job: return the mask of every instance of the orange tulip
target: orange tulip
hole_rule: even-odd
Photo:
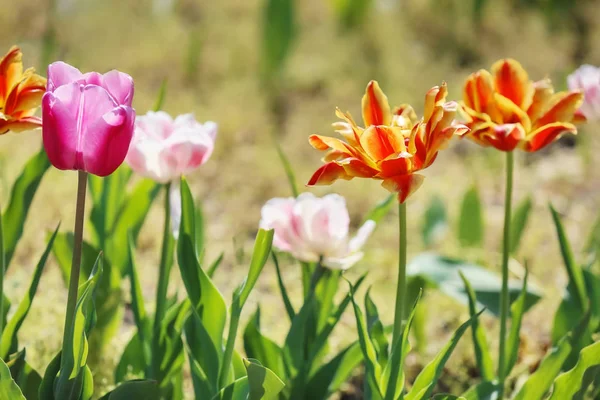
[[[36,109],[40,106],[42,97],[45,91],[46,85],[46,79],[36,74],[33,67],[23,71],[22,58],[22,54],[20,50],[17,46],[13,46],[8,52],[0,61],[0,134],[4,134],[9,131],[19,132],[41,127],[41,118],[34,116]]]
[[[392,112],[386,96],[381,90],[377,82],[371,81],[362,100],[362,111],[365,128],[359,127],[348,113],[344,113],[337,109],[336,114],[342,121],[332,124],[345,140],[317,135],[310,135],[309,143],[317,150],[330,150],[324,158],[325,164],[314,173],[308,185],[327,185],[338,179],[349,180],[356,177],[379,179],[387,190],[398,193],[399,202],[404,203],[408,196],[420,187],[424,177],[416,172],[426,168],[433,163],[438,153],[455,134],[464,134],[468,129],[465,125],[452,124],[459,105],[454,102],[445,102],[447,91],[446,84],[434,87],[427,92],[425,100],[424,116],[419,120],[411,106],[403,105]]]
[[[491,73],[483,69],[469,76],[464,87],[462,107],[462,113],[470,130],[465,136],[483,146],[492,146],[502,151],[511,151],[517,148],[530,152],[540,150],[565,133],[578,133],[574,123],[585,120],[581,114],[577,112],[583,101],[583,94],[578,91],[567,91],[555,93],[549,78],[534,82],[529,79],[528,74],[517,61],[511,59],[499,60],[492,66]]]

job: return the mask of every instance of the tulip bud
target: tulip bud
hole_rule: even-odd
[[[83,74],[77,69],[63,62],[55,62],[48,67],[48,75],[47,90],[42,99],[43,133],[44,148],[52,164],[57,168],[63,170],[82,170],[98,176],[108,176],[119,167],[126,157],[133,134],[135,118],[135,110],[131,107],[134,90],[132,78],[127,74],[114,70],[102,75],[95,72]]]

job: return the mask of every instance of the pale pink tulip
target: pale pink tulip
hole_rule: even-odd
[[[584,101],[579,110],[585,117],[588,120],[600,120],[600,68],[590,65],[583,65],[567,77],[568,87],[572,90],[578,89],[584,92]]]
[[[55,62],[48,67],[47,90],[42,99],[42,126],[44,147],[51,162],[56,168],[63,170],[82,170],[100,176],[109,175],[121,165],[127,153],[132,138],[136,111],[131,107],[134,90],[132,78],[127,74],[114,70],[103,75],[93,72],[83,74],[77,69],[63,62]]]
[[[210,121],[203,124],[197,122],[192,114],[180,115],[173,120],[171,116],[165,112],[160,111],[156,112],[149,112],[143,116],[139,116],[136,120],[134,136],[126,160],[130,167],[137,173],[161,183],[167,183],[172,182],[170,189],[171,217],[173,234],[177,236],[181,214],[181,209],[179,189],[179,180],[181,176],[191,172],[206,162],[213,152],[217,129],[216,123]]]
[[[145,115],[137,117],[134,137],[126,161],[136,173],[162,183],[166,183],[177,180],[182,176],[191,172],[206,162],[212,154],[218,126],[214,122],[198,123],[192,114],[180,115],[173,120],[170,115],[165,112],[149,112]]]
[[[360,250],[372,232],[375,226],[375,222],[371,220],[367,221],[358,231],[355,237],[349,239],[349,217],[344,198],[336,194],[332,194],[319,198],[310,193],[304,193],[296,198],[275,198],[268,201],[262,208],[260,225],[261,229],[275,229],[273,244],[279,250],[290,253],[298,260],[308,262],[315,262],[322,260],[323,266],[333,269],[345,270],[353,265],[361,259],[363,254]]]

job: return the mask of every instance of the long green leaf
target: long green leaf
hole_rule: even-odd
[[[465,194],[461,206],[459,221],[459,230],[458,234],[460,245],[467,247],[477,247],[483,245],[484,225],[482,209],[479,193],[476,187],[472,186]]]
[[[291,322],[295,318],[296,313],[291,302],[286,288],[283,280],[277,257],[275,252],[271,252],[273,262],[275,266],[277,276],[278,284],[287,314]]]
[[[12,188],[8,205],[3,214],[5,260],[6,270],[10,266],[10,262],[14,254],[17,244],[23,233],[24,225],[34,196],[45,173],[51,165],[47,157],[44,148],[27,162],[22,172],[15,182]]]
[[[9,356],[6,363],[10,370],[11,375],[19,387],[25,397],[29,400],[38,400],[38,391],[42,380],[40,375],[26,362],[26,351],[25,348],[22,350]]]
[[[461,395],[467,400],[498,400],[499,396],[500,387],[497,381],[484,381],[467,390],[467,391]]]
[[[1,336],[0,343],[0,358],[6,360],[9,354],[17,351],[17,334],[31,307],[40,279],[59,229],[59,224],[48,242],[47,246],[34,271],[30,285],[28,290],[12,317],[8,322]]]
[[[161,83],[157,97],[152,110],[156,112],[159,111],[163,108],[166,97],[167,89],[167,80],[165,77]]]
[[[479,318],[482,312],[482,311],[473,316],[459,327],[455,332],[451,338],[434,359],[424,367],[417,377],[411,389],[405,397],[405,400],[419,400],[429,398],[440,376],[447,361],[466,329],[471,325],[474,318]]]
[[[560,217],[554,208],[550,205],[550,209],[556,229],[562,255],[569,277],[570,287],[568,287],[569,293],[576,300],[577,304],[582,310],[586,310],[589,305],[587,299],[586,289],[582,270],[578,264],[575,261],[572,250],[565,233]]]
[[[0,358],[0,398],[8,400],[27,400],[12,377],[8,366]]]
[[[243,361],[247,371],[249,390],[248,400],[264,400],[275,399],[284,387],[284,383],[271,371],[260,364],[257,360],[251,359],[247,359]]]
[[[239,292],[239,309],[242,309],[250,293],[254,287],[270,253],[274,234],[274,230],[266,230],[260,229],[257,234],[253,251],[248,275]]]
[[[260,307],[257,310],[246,326],[243,336],[245,352],[249,358],[261,360],[262,364],[274,372],[278,377],[284,377],[284,372],[281,348],[275,342],[263,335],[260,329]]]
[[[265,0],[264,7],[264,14],[262,32],[262,68],[263,78],[268,80],[281,73],[285,62],[290,52],[295,35],[296,29],[294,0]]]
[[[515,254],[518,249],[521,241],[522,235],[525,229],[532,207],[532,201],[531,197],[525,197],[517,206],[513,215],[511,224],[510,241],[510,252]]]
[[[472,321],[472,331],[474,350],[477,365],[481,375],[484,380],[492,380],[494,377],[494,368],[485,333],[485,331],[479,322],[479,318],[474,318]],[[475,294],[467,278],[461,272],[460,275],[464,283],[466,292],[469,298],[469,310],[471,317],[475,316],[477,313],[477,307]]]
[[[114,374],[114,380],[117,384],[125,381],[129,376],[142,377],[149,365],[145,361],[144,348],[140,339],[138,330],[135,333],[127,344],[115,369]]]
[[[380,223],[383,219],[396,204],[397,194],[389,194],[386,198],[382,200],[373,207],[367,214],[364,218],[363,223],[370,220],[374,221],[376,224]]]
[[[525,267],[525,276],[523,282],[523,288],[521,294],[514,303],[510,306],[511,316],[511,325],[508,339],[505,350],[506,350],[506,358],[507,362],[505,376],[508,376],[517,361],[519,351],[520,339],[520,330],[525,308],[527,289],[528,271],[527,264]]]
[[[549,400],[557,400],[570,399],[575,400],[582,399],[588,387],[594,378],[600,374],[600,342],[597,342],[582,349],[579,355],[579,359],[575,367],[570,370],[559,375],[554,382],[554,388]]]
[[[354,343],[340,352],[327,362],[319,367],[319,369],[311,376],[307,386],[306,392],[311,394],[315,398],[323,399],[328,398],[332,394],[339,390],[342,385],[346,383],[356,368],[363,359],[361,347],[358,343]]]
[[[150,380],[133,380],[131,381],[123,382],[114,389],[100,398],[100,400],[159,400],[159,392],[157,389],[157,382]]]

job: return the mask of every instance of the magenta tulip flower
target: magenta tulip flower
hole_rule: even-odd
[[[567,77],[569,89],[574,90],[578,89],[584,92],[584,100],[579,110],[584,115],[587,120],[592,121],[600,120],[600,68],[590,65],[583,65]]]
[[[103,75],[96,72],[83,74],[77,69],[63,62],[56,62],[48,66],[47,89],[42,99],[42,126],[44,147],[51,163],[57,168],[63,170],[80,170],[100,176],[110,175],[122,164],[127,154],[134,130],[135,110],[131,107],[134,91],[133,79],[127,74],[114,70]]]

